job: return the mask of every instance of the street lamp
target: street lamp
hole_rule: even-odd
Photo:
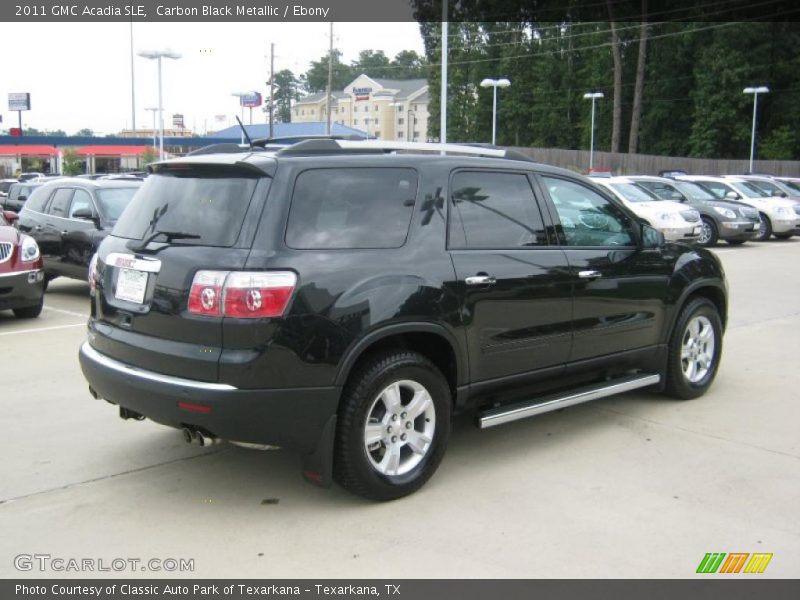
[[[485,78],[480,82],[480,86],[485,88],[488,87],[493,87],[493,109],[492,132],[492,145],[495,145],[496,139],[496,127],[497,87],[508,87],[512,84],[507,78],[496,79]]]
[[[164,157],[163,143],[164,131],[162,88],[162,58],[178,59],[181,58],[181,54],[168,49],[162,50],[147,50],[138,52],[138,56],[153,60],[157,60],[158,68],[158,101],[159,123],[159,159],[163,161]]]
[[[153,113],[153,146],[154,152],[157,148],[156,135],[156,114],[159,110],[158,107],[146,107],[145,110]]]
[[[743,90],[743,93],[748,94],[753,94],[754,98],[753,113],[750,156],[749,167],[749,171],[753,173],[754,154],[756,127],[757,102],[758,94],[761,93],[769,93],[769,88],[765,86],[761,86],[757,87],[748,87]]]
[[[590,156],[589,169],[591,173],[593,166],[594,133],[595,127],[595,103],[597,99],[605,97],[602,92],[588,92],[583,95],[583,99],[591,99],[592,103],[591,114],[591,122],[590,145]]]

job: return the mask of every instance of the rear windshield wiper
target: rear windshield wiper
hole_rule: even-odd
[[[145,249],[149,244],[157,238],[163,236],[167,244],[174,240],[183,239],[200,239],[200,235],[176,231],[171,231],[157,230],[150,235],[144,238],[140,243],[133,246],[129,246],[130,250],[140,251]]]

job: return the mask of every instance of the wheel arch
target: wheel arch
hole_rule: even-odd
[[[672,315],[666,343],[671,339],[680,314],[684,307],[694,298],[701,297],[708,299],[718,310],[724,331],[726,327],[728,318],[727,296],[724,284],[718,281],[712,280],[701,280],[695,282],[684,290],[679,299],[675,304],[674,314]]]
[[[455,397],[456,389],[467,382],[466,361],[460,351],[455,335],[443,326],[435,323],[423,322],[410,322],[385,326],[366,335],[353,344],[344,357],[335,380],[335,385],[344,386],[353,368],[361,358],[368,354],[385,348],[398,347],[416,351],[425,356],[435,364],[446,378]]]

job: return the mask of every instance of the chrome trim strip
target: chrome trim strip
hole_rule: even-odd
[[[490,409],[480,414],[478,419],[479,427],[482,429],[541,414],[605,397],[657,384],[661,378],[659,374],[648,374],[631,376],[614,380],[609,383],[597,384],[580,388],[566,394],[554,394],[509,406]]]
[[[134,367],[118,361],[100,353],[90,346],[89,342],[84,342],[80,349],[81,354],[98,364],[122,374],[140,379],[162,383],[168,385],[210,391],[233,391],[239,389],[231,385],[196,381],[162,374]]]
[[[126,268],[151,273],[159,273],[161,268],[161,261],[157,259],[144,258],[140,259],[131,254],[117,253],[111,253],[106,257],[105,264],[113,267]]]
[[[18,271],[6,273],[0,273],[0,278],[4,277],[8,277],[24,275],[31,273],[34,273],[40,271],[40,269],[32,269],[30,270],[22,271]]]

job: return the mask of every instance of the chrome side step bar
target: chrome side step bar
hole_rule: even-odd
[[[505,406],[498,407],[486,410],[478,415],[478,425],[481,430],[520,419],[538,415],[609,396],[653,385],[658,384],[661,378],[659,374],[637,374],[618,378],[604,382],[574,389],[569,391],[545,396]]]

